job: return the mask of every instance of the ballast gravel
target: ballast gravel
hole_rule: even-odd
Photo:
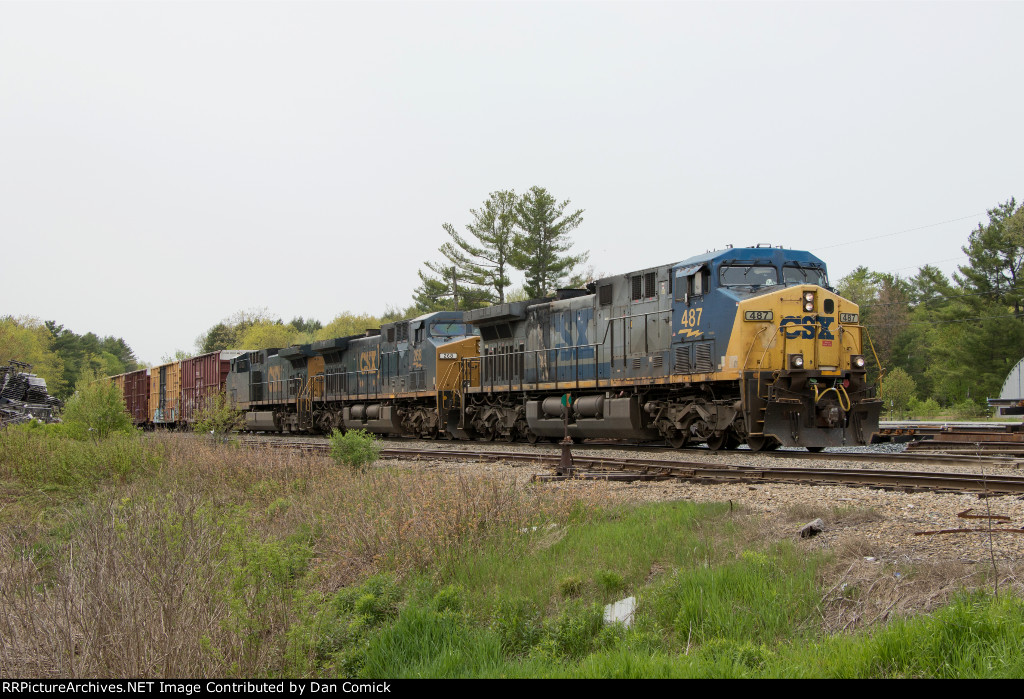
[[[802,542],[804,546],[860,553],[865,561],[881,563],[948,562],[967,564],[1014,564],[1024,561],[1024,534],[999,530],[1024,528],[1024,496],[1012,495],[983,498],[977,495],[922,492],[911,493],[870,488],[829,485],[724,483],[702,484],[678,480],[619,482],[568,480],[534,486],[590,493],[622,502],[656,502],[682,500],[697,502],[727,502],[743,511],[762,515],[777,536],[799,540],[799,528],[817,517],[824,521],[824,531]],[[982,468],[974,465],[879,463],[798,458],[790,459],[754,454],[744,450],[714,453],[697,450],[674,452],[615,449],[614,458],[676,459],[720,464],[739,463],[753,467],[766,466],[805,468],[876,468],[979,473]],[[542,468],[517,462],[484,461],[468,455],[467,461],[437,460],[410,461],[408,465],[449,470],[467,468],[504,477],[513,476],[525,485],[535,473],[547,472]],[[473,451],[482,448],[478,443],[404,441],[387,445]],[[495,450],[537,452],[541,447],[518,444],[490,444]],[[578,445],[573,447],[573,454],[611,454]],[[993,530],[978,532],[920,534],[926,532],[972,529]],[[998,467],[984,466],[986,473],[996,474]],[[553,454],[559,454],[558,444],[546,447]],[[960,517],[961,512],[983,519]],[[1002,471],[1020,476],[1016,470]]]

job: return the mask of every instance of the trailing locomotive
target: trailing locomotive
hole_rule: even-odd
[[[245,411],[245,429],[261,431],[326,432],[336,428],[364,429],[381,434],[408,434],[430,439],[446,433],[448,425],[439,408],[439,396],[452,395],[460,378],[460,359],[477,354],[478,337],[464,322],[462,312],[437,312],[409,320],[385,324],[380,330],[369,330],[366,334],[326,340],[306,345],[252,351],[234,361],[226,382],[228,397],[238,409]]]
[[[675,446],[705,442],[713,449],[735,447],[744,442],[757,451],[784,445],[819,450],[828,446],[867,444],[877,428],[881,405],[867,383],[858,306],[829,289],[825,264],[811,253],[756,246],[712,252],[677,263],[598,280],[584,290],[561,290],[555,298],[512,303],[466,312],[442,312],[384,325],[379,331],[300,346],[248,352],[234,360],[225,387],[236,406],[245,411],[249,430],[300,432],[363,428],[379,434],[517,440],[562,437],[565,419],[574,438],[603,437],[666,441]]]

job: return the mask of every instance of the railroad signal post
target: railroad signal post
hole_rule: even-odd
[[[564,437],[561,443],[561,458],[557,471],[557,475],[564,476],[572,475],[573,470],[573,459],[571,451],[571,446],[573,442],[568,430],[568,426],[569,410],[571,409],[572,401],[571,395],[567,393],[562,396],[561,401],[564,432]]]

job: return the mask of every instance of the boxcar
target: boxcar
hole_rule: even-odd
[[[230,371],[231,359],[246,354],[247,350],[226,350],[214,352],[183,360],[180,364],[181,406],[180,405],[181,420],[187,423],[194,423],[196,415],[207,403],[211,396],[224,390],[226,377]]]

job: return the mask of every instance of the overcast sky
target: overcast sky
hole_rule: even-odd
[[[297,315],[329,321],[342,310],[380,315],[387,305],[407,307],[423,261],[437,258],[445,221],[461,229],[491,190],[542,186],[586,213],[574,239],[600,273],[619,274],[735,244],[767,243],[816,251],[836,281],[859,265],[911,277],[919,265],[934,264],[950,274],[964,259],[960,248],[991,206],[1024,193],[1024,3],[606,3],[0,2],[0,313],[56,320],[75,331],[121,336],[149,363],[177,349],[193,350],[196,336],[237,310],[264,307],[286,321]]]

